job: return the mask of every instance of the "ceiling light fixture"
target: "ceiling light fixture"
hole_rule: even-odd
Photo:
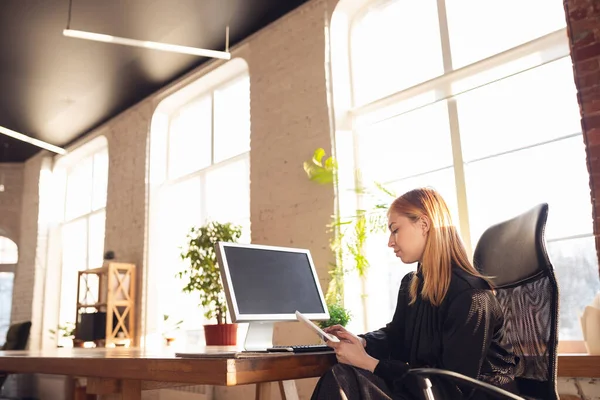
[[[102,42],[111,43],[157,50],[201,56],[228,60],[231,59],[231,54],[228,52],[205,49],[157,42],[139,40],[85,31],[69,29],[63,29],[63,35],[69,37]]]
[[[66,150],[62,148],[48,143],[31,137],[4,127],[0,126],[0,133],[4,134],[15,139],[23,141],[58,154],[65,154]]]
[[[230,60],[232,55],[229,51],[229,26],[226,26],[226,38],[225,51],[219,51],[179,45],[157,42],[140,40],[121,37],[85,31],[70,29],[72,4],[72,0],[69,1],[68,19],[66,29],[63,30],[63,35],[69,37],[87,40],[109,43],[119,44],[129,46],[145,48],[163,51],[200,56]]]

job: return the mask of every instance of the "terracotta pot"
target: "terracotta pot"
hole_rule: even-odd
[[[204,325],[205,339],[207,346],[235,346],[237,343],[237,324],[212,324],[210,325]]]

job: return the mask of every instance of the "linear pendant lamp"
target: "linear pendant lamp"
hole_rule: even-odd
[[[58,154],[65,154],[67,150],[48,143],[31,137],[23,134],[4,127],[0,126],[0,133],[4,134],[15,139],[23,141]]]
[[[227,51],[218,51],[178,45],[149,41],[145,41],[120,37],[109,35],[71,29],[67,28],[62,31],[64,36],[88,40],[132,46],[164,51],[194,55],[228,60],[231,59],[231,53]],[[226,34],[228,40],[228,26]]]

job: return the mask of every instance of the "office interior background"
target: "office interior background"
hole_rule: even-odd
[[[59,155],[1,136],[0,158],[0,345],[11,322],[32,320],[29,349],[43,349],[65,344],[47,332],[73,320],[78,271],[102,266],[104,251],[113,251],[117,260],[137,265],[136,330],[145,346],[161,345],[163,315],[183,322],[176,341],[180,346],[202,343],[204,318],[194,295],[183,293],[175,274],[181,266],[180,251],[189,227],[213,220],[236,223],[244,227],[241,241],[311,249],[323,291],[329,283],[328,264],[334,261],[328,227],[335,210],[347,216],[386,199],[363,195],[357,188],[375,188],[377,183],[398,194],[418,186],[433,186],[445,197],[470,253],[486,228],[543,202],[550,203],[547,246],[561,288],[560,339],[563,345],[580,346],[583,340],[578,314],[600,292],[597,203],[600,145],[600,7],[592,0],[422,0],[325,0],[291,1],[286,6],[248,1],[207,2],[202,7],[189,2],[73,2],[71,23],[83,29],[195,45],[183,32],[193,32],[206,48],[223,48],[227,22],[231,28],[232,60],[226,61],[59,37],[67,17],[67,2],[11,1],[0,4],[1,47],[6,50],[0,68],[2,87],[0,124],[65,148],[67,154]],[[378,233],[369,235],[365,249],[371,265],[364,283],[352,272],[345,279],[345,304],[353,313],[349,328],[356,332],[378,329],[391,318],[401,277],[416,267],[400,263],[387,248],[387,235]],[[339,162],[339,190],[309,181],[302,165],[320,147]],[[61,396],[62,380],[53,376],[16,377],[9,382],[9,390]],[[173,389],[172,397],[226,399],[246,398],[252,387]],[[562,393],[600,397],[597,380],[576,377],[560,379]],[[295,323],[279,323],[274,334],[276,342],[305,342],[311,333],[296,329]],[[310,397],[315,379],[298,382],[301,399]],[[201,28],[188,7],[203,14]],[[57,32],[46,38],[44,20]],[[18,53],[18,46],[28,44],[33,51]]]

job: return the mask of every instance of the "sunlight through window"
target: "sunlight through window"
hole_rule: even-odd
[[[340,207],[346,215],[358,207],[364,209],[393,200],[389,195],[356,194],[353,185],[374,189],[377,182],[398,195],[419,186],[431,186],[440,191],[448,203],[468,249],[471,253],[483,231],[491,225],[514,216],[542,202],[548,202],[550,209],[547,230],[548,249],[561,289],[560,340],[583,340],[578,315],[600,289],[596,251],[592,229],[593,225],[588,171],[562,3],[542,0],[493,2],[473,0],[418,1],[387,0],[370,2],[347,20],[352,20],[345,40],[349,40],[347,60],[349,64],[353,98],[352,129],[338,134],[352,137],[348,140],[338,139],[338,160],[346,159],[361,172],[352,184],[344,183]],[[354,326],[360,331],[380,328],[391,319],[401,278],[417,265],[402,265],[387,249],[387,233],[369,234],[365,250],[371,266],[365,289],[368,311],[363,313],[361,301],[348,299],[354,310]],[[358,293],[363,289],[359,280],[349,277],[346,293]],[[342,177],[351,175],[348,171],[339,173]]]

